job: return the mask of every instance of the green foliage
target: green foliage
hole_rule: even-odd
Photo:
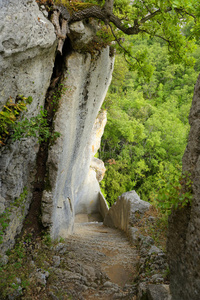
[[[60,136],[60,133],[52,130],[52,125],[48,118],[48,112],[41,107],[39,114],[29,119],[25,117],[25,115],[20,113],[27,110],[27,104],[32,104],[32,97],[25,97],[22,95],[18,95],[14,104],[11,97],[1,112],[0,110],[0,146],[5,145],[6,141],[9,137],[14,141],[29,137],[36,137],[39,143],[50,141],[50,145],[54,143],[56,139]],[[52,107],[52,111],[55,112],[58,107],[60,97],[62,93],[65,89],[61,83],[53,94],[50,105]]]
[[[6,141],[6,140],[10,134],[10,129],[15,123],[19,117],[21,112],[25,110],[27,110],[27,104],[30,104],[32,101],[32,97],[28,96],[30,97],[27,98],[22,95],[18,95],[14,104],[13,99],[10,96],[10,98],[7,102],[2,111],[0,111],[0,145],[4,145]]]
[[[131,37],[129,41],[134,46],[132,51],[137,53],[139,50],[147,52],[149,63],[154,67],[154,72],[149,81],[142,77],[138,71],[130,71],[126,63],[121,56],[117,56],[115,69],[113,75],[113,81],[106,99],[104,103],[104,109],[108,109],[108,121],[104,133],[99,153],[99,157],[104,160],[107,170],[103,181],[101,185],[109,203],[113,204],[121,193],[134,189],[138,192],[143,200],[149,200],[152,193],[157,191],[160,180],[166,174],[176,174],[179,178],[181,175],[181,166],[178,170],[176,165],[181,165],[181,161],[185,148],[189,131],[188,116],[193,94],[194,87],[198,74],[196,67],[187,67],[182,63],[177,63],[171,64],[165,44],[156,40],[145,38]],[[194,55],[196,59],[195,65],[198,66],[200,61],[198,54],[200,50],[198,45]]]
[[[95,3],[90,3],[89,1],[84,3],[85,2],[78,1],[60,0],[56,0],[53,2],[57,5],[63,5],[68,8],[68,9],[71,14],[80,10],[82,10],[90,7],[95,5]]]
[[[25,250],[24,243],[18,241],[15,246],[14,250],[9,250],[6,255],[9,255],[9,261],[10,261],[8,265],[0,267],[0,278],[1,276],[0,286],[1,296],[5,299],[7,295],[11,295],[15,293],[17,290],[19,295],[22,294],[22,289],[28,286],[28,279],[25,275],[21,277],[22,281],[21,279],[20,285],[17,279],[20,273],[20,269],[22,268],[22,263],[23,259],[25,256]]]
[[[105,46],[110,45],[113,40],[114,39],[111,31],[109,27],[102,24],[100,29],[96,32],[96,36],[97,42],[98,43],[103,47],[107,47]]]
[[[1,299],[5,299],[13,297],[18,298],[35,299],[38,294],[38,287],[43,288],[43,284],[38,282],[36,275],[39,268],[43,271],[48,271],[50,274],[49,280],[53,282],[56,277],[55,272],[52,271],[53,261],[53,256],[56,255],[55,247],[58,243],[62,243],[64,241],[62,239],[52,242],[48,233],[44,233],[43,238],[39,237],[35,238],[35,234],[26,232],[22,235],[16,241],[14,248],[7,251],[6,254],[9,259],[7,265],[0,265],[0,291]],[[44,296],[40,294],[39,298]]]
[[[172,174],[167,173],[163,174],[162,173],[162,177],[160,177],[158,184],[159,188],[157,191],[152,193],[151,197],[151,201],[155,206],[160,208],[161,212],[168,215],[171,213],[172,208],[177,209],[184,208],[182,207],[187,206],[191,204],[192,198],[192,187],[191,174],[190,174],[186,172],[181,174],[181,176],[179,171],[178,171]]]
[[[196,0],[188,1],[160,1],[148,0],[144,2],[139,0],[132,2],[123,0],[115,1],[114,12],[120,19],[123,19],[123,24],[128,28],[137,24],[140,32],[136,33],[140,38],[149,37],[151,38],[156,37],[163,40],[163,44],[167,45],[167,51],[169,54],[169,60],[174,63],[183,63],[190,66],[193,65],[194,61],[190,54],[194,49],[194,32],[196,32],[196,38],[199,34],[199,13],[197,12],[200,8],[199,4]],[[147,59],[146,52],[141,49],[136,53],[133,48],[128,39],[126,39],[122,46],[128,51],[124,51],[120,46],[118,50],[122,52],[128,60],[132,69],[137,69],[148,77],[152,72],[152,66],[147,63]],[[189,43],[187,37],[181,33],[186,24],[193,21],[195,19],[191,29],[192,34]],[[124,34],[118,30],[116,30],[116,34],[119,39],[124,38]]]
[[[142,50],[135,52],[133,50],[129,43],[124,42],[125,35],[137,35],[141,38],[149,36],[151,38],[156,37],[160,39],[167,45],[169,56],[169,60],[174,63],[178,63],[183,62],[189,66],[193,65],[194,61],[193,57],[190,54],[194,47],[194,39],[198,40],[200,33],[200,6],[198,0],[186,0],[182,1],[176,0],[172,1],[166,0],[161,1],[149,0],[143,1],[137,0],[133,1],[123,0],[115,0],[114,2],[113,13],[110,18],[108,11],[106,16],[101,10],[104,6],[106,0],[89,0],[85,1],[71,0],[51,0],[56,4],[60,5],[61,4],[67,7],[72,17],[77,12],[95,6],[99,7],[97,8],[98,14],[93,13],[95,18],[100,18],[106,25],[110,24],[118,45],[118,50],[121,51],[129,62],[130,66],[133,70],[137,70],[148,78],[152,75],[153,71],[152,65],[147,63],[146,51]],[[184,28],[189,23],[191,24],[190,35],[183,34]],[[87,11],[85,11],[83,18],[87,17]],[[88,17],[92,17],[92,13],[88,15]]]
[[[11,136],[11,137],[14,141],[16,140],[20,140],[21,138],[32,137],[37,137],[39,143],[43,142],[47,142],[49,140],[51,144],[60,136],[60,133],[55,131],[51,133],[50,126],[48,123],[47,116],[47,111],[42,109],[42,107],[41,106],[40,112],[37,116],[33,117],[29,118],[31,119],[24,118],[20,121],[17,122],[13,128],[13,132]]]
[[[8,206],[2,214],[0,214],[0,244],[4,243],[3,242],[3,237],[5,233],[6,228],[9,226],[10,220],[10,216],[13,211],[17,208],[20,208],[22,212],[22,216],[24,213],[25,205],[25,201],[27,197],[28,193],[27,187],[24,187],[23,191],[18,198],[15,199],[13,203],[11,203],[9,207]]]

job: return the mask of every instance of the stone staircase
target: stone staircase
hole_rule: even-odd
[[[138,260],[138,254],[135,247],[131,247],[124,233],[116,229],[105,227],[102,222],[96,222],[94,221],[97,216],[80,215],[75,219],[80,223],[75,223],[74,234],[67,238],[65,246],[61,244],[57,246],[57,251],[61,258],[61,266],[65,271],[61,272],[60,268],[56,270],[56,276],[61,279],[62,288],[65,285],[65,292],[69,297],[68,299],[85,300],[89,299],[93,300],[98,299],[106,300],[115,299],[135,299],[136,288],[134,282],[136,275],[136,267]],[[88,219],[93,220],[93,222],[81,222],[84,220],[88,221]]]

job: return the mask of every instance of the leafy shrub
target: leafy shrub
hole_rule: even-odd
[[[60,132],[51,132],[50,127],[48,123],[47,116],[47,111],[42,109],[42,106],[40,112],[37,116],[36,116],[29,119],[25,118],[18,122],[17,122],[13,128],[13,132],[11,136],[11,137],[14,141],[17,140],[21,139],[23,137],[37,137],[39,143],[43,142],[47,142],[49,139],[51,144],[55,141],[56,138],[60,136]]]
[[[188,172],[184,172],[180,175],[177,173],[173,174],[170,178],[167,174],[164,178],[160,178],[160,183],[158,184],[162,187],[156,192],[152,193],[151,198],[152,203],[161,210],[161,212],[168,215],[171,214],[172,209],[179,209],[191,204],[192,198],[192,187],[191,174],[187,173]]]
[[[0,145],[5,145],[6,140],[10,134],[10,129],[14,127],[13,126],[19,117],[21,112],[27,110],[27,104],[30,104],[32,101],[32,97],[28,96],[30,97],[27,98],[22,95],[18,95],[14,104],[13,99],[12,100],[11,96],[7,103],[4,107],[2,111],[0,111]]]

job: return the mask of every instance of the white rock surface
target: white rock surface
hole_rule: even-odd
[[[67,69],[63,85],[67,88],[66,92],[62,95],[59,108],[56,115],[55,126],[55,130],[62,134],[50,151],[48,160],[49,178],[52,190],[43,194],[43,215],[42,219],[44,226],[51,226],[51,233],[52,237],[65,236],[73,231],[74,215],[80,213],[89,213],[98,211],[98,202],[100,189],[96,176],[96,172],[90,168],[91,158],[95,153],[95,146],[92,137],[99,134],[93,132],[94,125],[100,108],[106,94],[111,78],[113,66],[113,59],[109,54],[109,48],[106,48],[99,54],[93,57],[88,53],[82,53],[74,52],[66,58],[66,63]],[[101,129],[97,126],[97,131]]]
[[[34,103],[32,103],[32,112],[37,109],[38,105],[42,105],[44,100],[45,93],[49,85],[49,80],[52,73],[52,70],[54,58],[56,35],[55,37],[54,28],[51,22],[49,22],[39,10],[38,6],[34,0],[1,0],[0,3],[0,84],[0,109],[4,105],[10,96],[14,98],[18,94],[31,95],[34,99]]]
[[[96,24],[93,25],[95,26],[88,25],[86,30],[86,28],[82,21],[77,21],[79,22],[72,23],[70,26],[70,38],[72,45],[73,49],[80,49],[82,48],[88,43],[92,40],[95,34],[96,30],[95,31]]]

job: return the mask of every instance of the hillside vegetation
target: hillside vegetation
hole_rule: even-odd
[[[195,50],[191,56],[196,60],[193,66],[185,66],[183,63],[171,64],[166,44],[158,39],[154,40],[146,37],[131,37],[126,43],[130,47],[136,57],[142,56],[144,62],[142,67],[148,76],[142,76],[141,72],[131,69],[131,65],[127,64],[122,55],[116,55],[115,69],[113,75],[113,79],[104,106],[108,113],[108,121],[106,126],[99,153],[100,158],[106,163],[107,172],[101,185],[104,193],[111,206],[114,203],[119,195],[126,191],[135,189],[142,199],[147,201],[160,198],[169,200],[166,194],[175,193],[179,188],[179,178],[181,175],[181,161],[186,145],[189,130],[188,117],[193,95],[194,87],[199,72],[200,60],[200,48],[197,44]],[[187,36],[189,30],[187,26],[185,33]],[[167,191],[170,187],[171,191]],[[155,196],[159,193],[159,197]],[[171,203],[167,206],[171,207]]]

